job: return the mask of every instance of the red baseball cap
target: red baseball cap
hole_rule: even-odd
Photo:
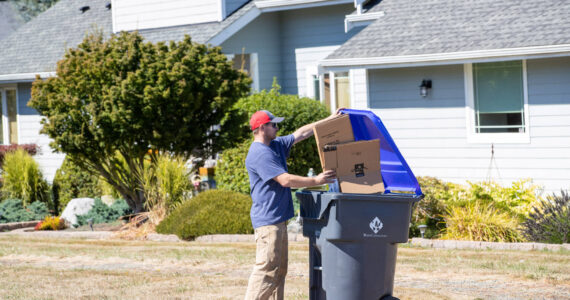
[[[261,110],[256,112],[251,116],[250,120],[250,124],[251,130],[254,130],[260,126],[267,123],[279,123],[283,121],[285,119],[282,117],[275,117],[273,114],[266,110]]]

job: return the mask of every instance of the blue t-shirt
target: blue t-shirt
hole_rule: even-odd
[[[253,201],[250,215],[253,227],[257,228],[261,226],[272,225],[288,220],[294,216],[293,206],[290,188],[286,188],[282,186],[272,178],[288,172],[286,161],[295,139],[292,134],[282,137],[278,137],[272,141],[269,146],[259,142],[253,142],[249,149],[246,161],[246,166],[249,176],[251,192],[251,196]]]

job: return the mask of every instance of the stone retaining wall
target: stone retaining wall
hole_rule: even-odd
[[[0,224],[0,232],[7,231],[9,231],[22,228],[34,227],[41,221],[31,221],[27,222],[20,222],[8,223]]]

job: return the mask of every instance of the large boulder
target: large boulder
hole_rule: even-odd
[[[77,215],[85,215],[90,211],[94,204],[94,198],[77,198],[73,199],[68,203],[61,216],[62,219],[64,219],[68,226],[78,226],[77,219]]]

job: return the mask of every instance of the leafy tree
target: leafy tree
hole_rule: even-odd
[[[159,152],[168,152],[188,157],[192,152],[204,155],[219,150],[220,138],[227,138],[214,129],[237,100],[248,93],[251,80],[245,73],[234,70],[220,48],[194,43],[188,35],[181,42],[159,43],[155,44],[144,42],[140,34],[122,32],[105,41],[101,33],[88,35],[77,48],[68,50],[57,66],[57,76],[46,80],[37,79],[33,84],[31,106],[44,115],[42,132],[53,139],[51,146],[58,152],[66,153],[71,161],[81,167],[98,173],[121,194],[135,213],[144,211],[144,185],[140,176],[147,154],[152,158]]]
[[[17,9],[20,15],[24,21],[28,22],[29,21],[36,16],[48,9],[55,4],[59,0],[10,0],[11,4]]]

